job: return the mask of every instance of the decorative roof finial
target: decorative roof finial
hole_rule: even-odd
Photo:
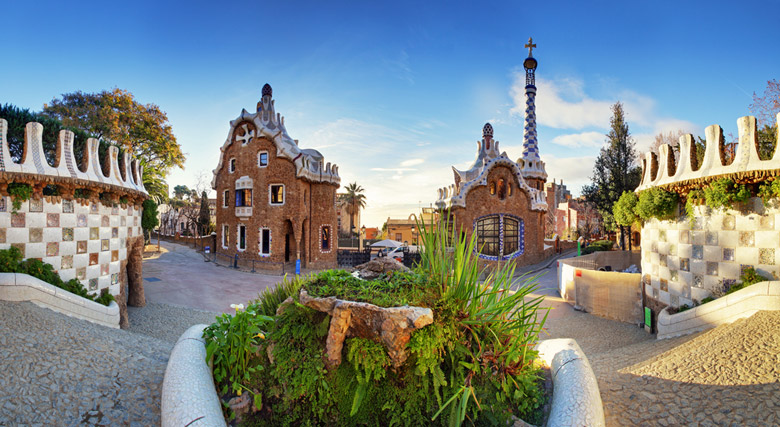
[[[490,123],[486,123],[483,127],[483,137],[491,137],[492,139],[493,133],[494,131],[492,126]]]
[[[267,83],[263,86],[262,91],[262,95],[263,97],[267,95],[270,96],[272,96],[272,90],[271,86]]]
[[[532,57],[532,50],[538,46],[532,42],[532,37],[529,37],[529,38],[527,45],[526,43],[524,47],[529,49],[529,57]]]

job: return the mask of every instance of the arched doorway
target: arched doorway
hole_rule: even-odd
[[[285,220],[284,225],[284,246],[284,262],[287,263],[295,262],[296,259],[297,247],[294,230],[291,220]]]

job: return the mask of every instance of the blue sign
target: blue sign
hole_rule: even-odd
[[[295,273],[296,275],[300,275],[301,273],[301,262],[299,258],[297,261],[296,259]]]

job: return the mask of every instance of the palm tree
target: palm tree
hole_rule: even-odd
[[[366,206],[365,195],[361,193],[365,190],[355,182],[350,184],[345,187],[346,193],[340,195],[339,198],[342,203],[346,204],[346,210],[350,217],[350,232],[353,232],[354,228],[354,216],[358,214],[360,210]]]

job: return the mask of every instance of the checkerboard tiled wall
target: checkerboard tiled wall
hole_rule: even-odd
[[[780,271],[780,210],[773,207],[765,208],[759,198],[752,198],[745,210],[712,211],[705,206],[696,207],[693,222],[684,216],[676,221],[666,221],[650,220],[643,225],[641,238],[642,270],[647,294],[671,306],[690,305],[693,299],[700,300],[708,295],[713,289],[722,288],[724,280],[735,280],[740,277],[742,269],[751,266],[766,276],[777,278]]]
[[[0,250],[15,246],[21,250],[25,258],[37,258],[53,266],[64,280],[78,278],[90,292],[98,292],[106,287],[114,296],[120,292],[119,283],[121,262],[127,259],[126,241],[128,237],[139,236],[142,232],[140,225],[140,210],[134,207],[108,206],[98,203],[83,206],[73,201],[64,200],[58,203],[50,203],[43,200],[30,200],[23,203],[16,213],[12,213],[10,197],[0,197]]]

